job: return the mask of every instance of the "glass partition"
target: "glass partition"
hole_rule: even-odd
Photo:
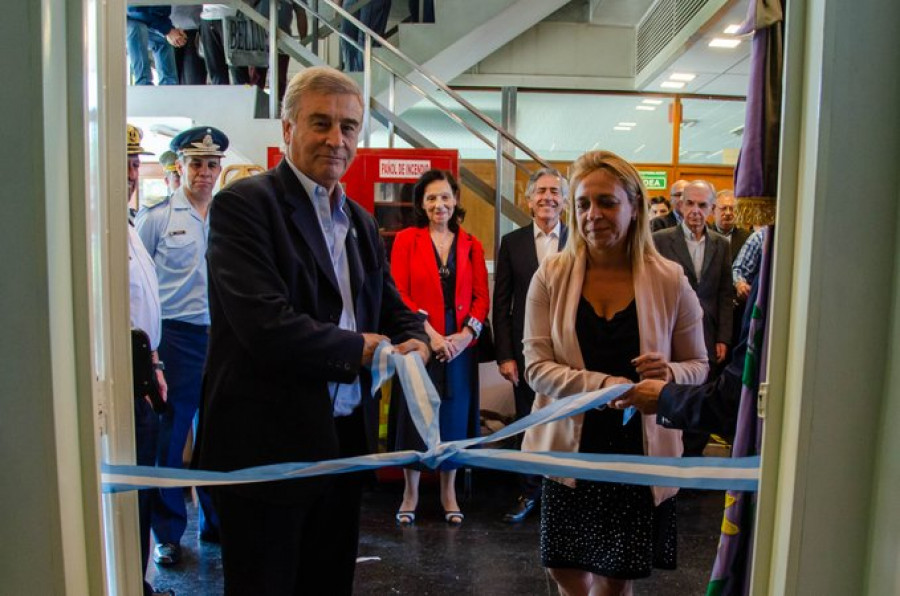
[[[464,127],[450,118],[430,101],[423,99],[402,113],[402,120],[421,133],[439,148],[458,149],[462,159],[495,159],[496,152]],[[493,90],[457,91],[461,96],[494,121],[500,124],[501,116],[501,96],[499,91]],[[496,143],[496,133],[479,119],[445,95],[439,93],[434,96],[441,105],[468,125],[492,141]],[[389,147],[387,129],[379,123],[372,121],[370,147]],[[405,147],[410,146],[395,136],[393,147]]]
[[[682,114],[678,162],[688,164],[735,165],[742,141],[746,106],[746,101],[740,100],[681,98]]]
[[[517,125],[520,139],[544,158],[553,161],[571,161],[586,151],[600,149],[610,150],[631,161],[646,163],[668,163],[672,161],[672,97],[639,95],[608,95],[581,93],[520,92],[518,96]]]

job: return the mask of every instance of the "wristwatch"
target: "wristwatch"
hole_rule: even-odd
[[[463,326],[470,328],[474,334],[475,339],[478,339],[481,333],[483,328],[483,324],[477,319],[469,315],[463,322]]]
[[[164,362],[161,360],[153,364],[153,369],[161,371],[165,371],[165,366]]]

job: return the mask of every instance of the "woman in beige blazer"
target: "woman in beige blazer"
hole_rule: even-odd
[[[528,295],[524,344],[527,383],[536,390],[535,409],[572,394],[652,378],[691,384],[703,383],[708,371],[700,305],[680,266],[661,257],[655,250],[649,231],[646,191],[634,166],[611,152],[597,151],[584,154],[573,164],[571,183],[573,201],[568,216],[572,239],[563,252],[545,260],[533,278]],[[673,568],[675,564],[675,488],[638,486],[557,478],[544,480],[541,527],[541,558],[564,595],[631,595],[631,580],[648,576],[652,567]],[[681,456],[681,432],[657,426],[654,416],[635,416],[624,426],[622,411],[604,408],[527,430],[522,450]]]

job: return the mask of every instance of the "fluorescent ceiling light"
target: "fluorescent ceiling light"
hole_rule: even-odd
[[[711,40],[708,45],[709,47],[724,48],[732,49],[737,47],[741,43],[741,39],[729,38],[720,38],[718,37]]]
[[[623,126],[614,126],[613,129],[619,131],[631,131],[632,129],[631,127]]]
[[[635,107],[637,110],[646,111],[655,111],[656,107],[655,106],[647,105],[639,105]]]
[[[618,126],[625,127],[634,127],[638,124],[635,122],[620,122],[619,121]]]
[[[690,82],[696,78],[696,74],[686,73],[672,73],[669,78],[670,80],[675,81],[681,81]]]
[[[686,83],[677,81],[664,81],[659,85],[663,88],[680,89],[685,87]]]
[[[733,35],[737,33],[740,29],[740,25],[738,24],[731,24],[733,25],[728,25],[724,30],[723,32],[728,35]]]
[[[644,104],[655,105],[659,105],[663,104],[663,100],[659,99],[645,99],[641,101]]]

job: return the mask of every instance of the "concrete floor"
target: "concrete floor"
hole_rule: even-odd
[[[539,515],[536,511],[520,525],[509,525],[501,521],[502,514],[513,502],[517,494],[517,482],[508,474],[486,470],[474,470],[471,474],[471,493],[461,501],[466,518],[461,528],[451,528],[442,519],[436,483],[423,482],[415,527],[397,528],[393,517],[400,500],[402,484],[395,482],[374,483],[364,496],[359,554],[355,584],[355,595],[385,595],[458,596],[549,595],[558,593],[540,565],[538,546]],[[635,584],[634,596],[685,596],[705,594],[708,577],[715,555],[724,501],[724,493],[707,491],[681,491],[678,502],[679,564],[676,571],[655,571],[652,576]],[[215,596],[223,592],[221,555],[218,545],[201,542],[196,538],[196,508],[189,502],[190,522],[183,541],[183,559],[177,567],[165,569],[157,568],[151,561],[148,571],[149,580],[157,588],[173,588],[178,596]],[[466,492],[461,477],[460,496]]]

